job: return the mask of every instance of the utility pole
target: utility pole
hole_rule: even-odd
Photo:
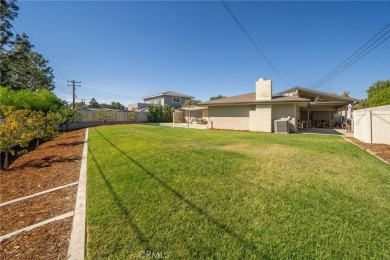
[[[66,86],[72,86],[73,92],[73,99],[72,108],[75,109],[75,87],[78,86],[76,87],[81,87],[81,85],[78,85],[79,84],[82,82],[77,82],[75,80],[71,80],[66,82],[72,83],[72,85],[67,84],[69,85]],[[75,84],[77,83],[77,85]]]

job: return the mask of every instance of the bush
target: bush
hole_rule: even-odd
[[[163,105],[165,106],[159,105],[151,105],[149,106],[148,121],[151,122],[155,123],[166,122],[172,122],[173,115],[171,107],[168,105]]]
[[[45,89],[41,89],[37,91],[32,91],[28,89],[23,89],[18,91],[10,90],[4,87],[0,87],[0,104],[6,106],[12,106],[17,110],[21,110],[25,109],[35,111],[41,111],[45,113],[52,112],[57,112],[64,106],[64,102],[59,99],[55,94]],[[0,111],[0,115],[2,115],[3,111]]]

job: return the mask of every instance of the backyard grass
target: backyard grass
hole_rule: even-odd
[[[169,258],[200,259],[327,258],[332,259],[347,258],[390,258],[390,166],[338,136],[302,135],[282,135],[227,131],[199,130],[136,125],[89,128],[87,195],[87,257],[91,259],[109,258],[120,259],[145,258],[147,253]]]

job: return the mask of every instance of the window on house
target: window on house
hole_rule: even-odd
[[[175,103],[180,103],[181,102],[181,98],[179,97],[172,97],[172,102]]]
[[[156,101],[156,104],[161,104],[162,102],[161,103],[162,99],[160,98],[158,98],[154,101]]]

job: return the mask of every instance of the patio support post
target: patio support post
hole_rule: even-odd
[[[344,106],[344,125],[346,128],[347,120],[347,106]]]
[[[306,122],[308,123],[306,123],[307,131],[309,128],[309,121],[311,125],[310,116],[310,103],[308,103],[307,110],[307,118]]]

